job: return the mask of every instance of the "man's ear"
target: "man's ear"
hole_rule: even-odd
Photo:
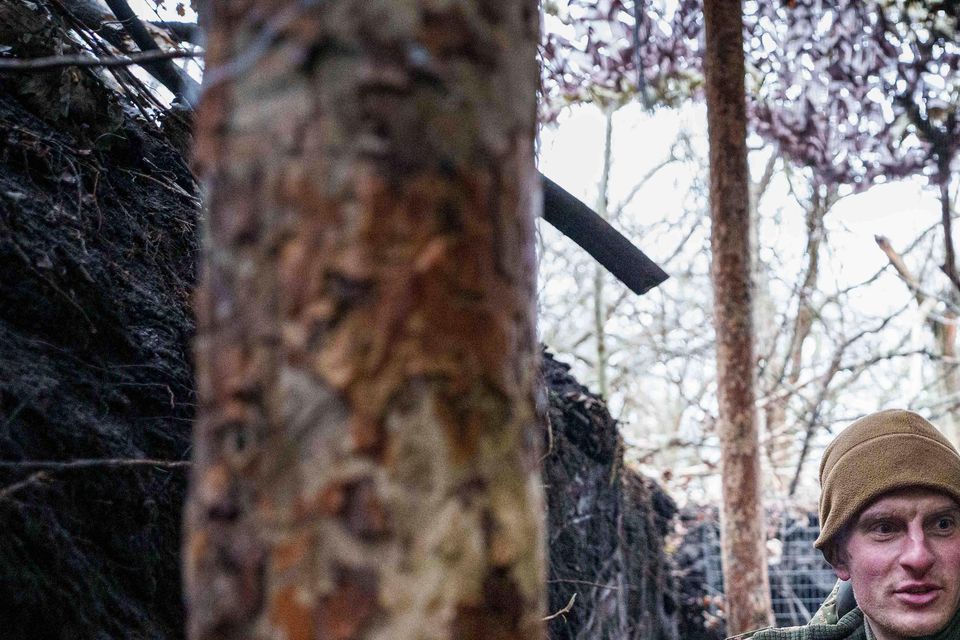
[[[833,567],[835,573],[839,579],[845,581],[850,579],[851,575],[849,569],[845,563],[839,560]]]
[[[843,541],[833,541],[827,549],[825,549],[824,556],[827,561],[832,567],[835,573],[839,579],[845,581],[850,579],[850,574],[849,567],[846,561],[846,553],[844,548],[842,547]]]

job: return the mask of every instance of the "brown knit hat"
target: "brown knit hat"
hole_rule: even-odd
[[[813,545],[822,551],[844,525],[882,494],[907,487],[923,487],[941,491],[951,496],[960,504],[960,455],[947,439],[929,422],[915,413],[903,410],[886,410],[866,416],[854,422],[839,434],[824,452],[820,467],[821,496],[819,506],[821,533]]]

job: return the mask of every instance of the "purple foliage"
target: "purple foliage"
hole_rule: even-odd
[[[795,162],[810,168],[821,182],[863,189],[876,182],[923,172],[936,181],[947,179],[960,142],[957,114],[960,56],[956,28],[960,3],[911,0],[784,0],[777,2],[745,2],[744,28],[748,68],[748,107],[753,131],[774,144]],[[565,104],[595,101],[604,107],[619,104],[636,96],[666,106],[701,94],[703,31],[701,0],[680,0],[674,4],[652,0],[569,0],[553,9],[573,37],[548,32],[544,40],[543,118],[550,119]],[[634,29],[637,5],[641,19]]]

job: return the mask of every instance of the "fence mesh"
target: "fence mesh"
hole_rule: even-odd
[[[812,544],[819,532],[815,517],[804,514],[780,516],[779,523],[768,535],[769,574],[773,610],[776,618],[776,626],[790,626],[806,624],[830,592],[836,581],[836,575]],[[699,532],[704,562],[704,590],[710,597],[712,613],[718,614],[723,592],[723,579],[721,566],[719,532],[715,527],[702,527]]]

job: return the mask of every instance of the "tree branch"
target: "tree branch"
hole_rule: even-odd
[[[918,304],[922,305],[927,296],[921,289],[918,281],[904,261],[902,257],[892,246],[888,238],[880,235],[875,235],[874,239],[878,246],[887,256],[890,263],[895,269],[914,294]]]
[[[202,52],[194,52],[181,50],[152,51],[132,53],[127,55],[111,57],[92,57],[84,54],[40,57],[36,58],[0,58],[0,72],[15,72],[38,71],[54,69],[65,67],[121,67],[133,65],[141,65],[148,62],[181,58],[189,58],[203,56]]]
[[[940,267],[959,293],[960,291],[960,276],[957,271],[955,252],[952,234],[952,215],[949,192],[949,160],[938,162],[938,165],[947,165],[940,168],[940,186],[941,220],[944,230],[944,241],[945,253],[944,264]]]
[[[191,462],[187,460],[128,459],[124,458],[107,458],[105,459],[79,459],[67,461],[37,461],[33,460],[17,461],[0,461],[0,469],[6,469],[16,471],[34,471],[27,478],[0,488],[0,501],[10,498],[13,494],[31,486],[50,479],[52,474],[60,472],[99,468],[108,469],[150,467],[167,469],[190,468]]]
[[[177,97],[182,99],[192,106],[199,91],[199,85],[182,70],[168,60],[147,63],[144,67]],[[125,30],[143,52],[159,50],[159,46],[125,0],[105,0],[108,5]]]
[[[72,470],[96,468],[150,467],[167,468],[188,468],[192,463],[188,460],[170,460],[126,458],[95,458],[93,459],[78,459],[66,461],[37,461],[33,460],[15,461],[0,461],[0,469],[8,469],[22,471],[38,470],[54,472]]]
[[[567,604],[563,608],[552,614],[541,619],[544,621],[548,621],[563,615],[571,611],[575,602],[577,594],[578,593],[574,592]]]

